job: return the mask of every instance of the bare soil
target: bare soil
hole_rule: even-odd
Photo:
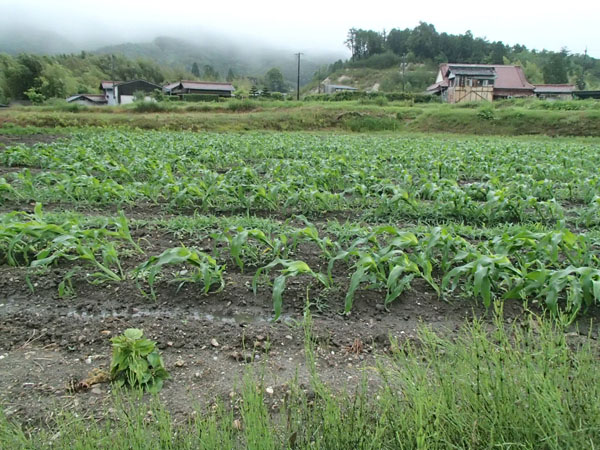
[[[14,135],[8,134],[4,134],[0,133],[0,149],[4,147],[21,144],[26,145],[33,145],[37,143],[46,143],[53,142],[59,139],[63,139],[67,136],[62,135],[40,134]]]

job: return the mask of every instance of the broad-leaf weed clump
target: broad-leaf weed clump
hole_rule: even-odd
[[[135,388],[140,388],[155,393],[161,390],[164,381],[170,377],[164,366],[163,361],[156,348],[156,343],[143,337],[143,330],[131,328],[126,330],[122,335],[111,339],[113,350],[110,372],[112,380],[119,386],[126,385]]]

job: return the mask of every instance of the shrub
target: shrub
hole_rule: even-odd
[[[227,104],[227,109],[235,112],[242,111],[249,111],[258,108],[259,104],[255,101],[248,99],[242,100],[230,100]]]
[[[158,112],[163,112],[169,110],[168,106],[164,104],[153,101],[138,101],[140,102],[135,102],[133,108],[135,112],[145,113]]]
[[[221,101],[221,99],[218,95],[202,94],[184,94],[181,96],[183,101],[192,102],[217,102]]]

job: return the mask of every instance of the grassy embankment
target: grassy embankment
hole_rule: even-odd
[[[489,135],[600,136],[600,102],[576,101],[566,102],[517,101],[488,104],[414,104],[410,102],[390,102],[382,98],[368,100],[331,102],[312,102],[233,100],[216,103],[144,103],[123,107],[86,107],[78,105],[56,104],[47,106],[10,108],[0,111],[0,124],[54,128],[89,126],[202,131],[239,131],[256,130],[301,131],[334,130],[360,132],[383,131],[414,132],[438,132]]]

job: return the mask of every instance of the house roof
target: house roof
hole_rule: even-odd
[[[104,95],[102,94],[78,94],[70,97],[65,100],[68,102],[72,102],[79,99],[85,99],[95,103],[105,103],[107,102]]]
[[[572,93],[575,89],[575,85],[567,84],[541,84],[539,85],[535,85],[535,93]]]
[[[449,66],[446,76],[449,72],[455,75],[480,76],[493,77],[496,73],[494,67],[487,67],[455,66]]]
[[[430,85],[427,89],[428,92],[436,92],[448,86],[448,72],[450,68],[461,68],[458,70],[465,70],[469,69],[478,70],[489,70],[493,69],[496,75],[494,86],[494,90],[502,89],[519,90],[533,90],[534,86],[528,82],[521,67],[512,65],[498,65],[468,64],[444,63],[440,65],[440,70],[444,79],[437,83]]]
[[[162,87],[154,83],[144,80],[138,79],[136,80],[131,80],[123,82],[116,82],[115,81],[114,86],[122,86],[134,83],[140,83],[138,82],[144,83],[148,85],[154,86],[157,89],[162,89]]]
[[[235,90],[235,89],[231,83],[216,82],[208,81],[198,81],[182,80],[177,82],[171,83],[163,87],[167,91],[169,91],[176,88],[198,90],[219,91],[227,91],[231,92]]]
[[[100,89],[104,90],[107,89],[112,89],[115,84],[119,84],[122,82],[118,81],[116,81],[103,80],[100,85]]]

